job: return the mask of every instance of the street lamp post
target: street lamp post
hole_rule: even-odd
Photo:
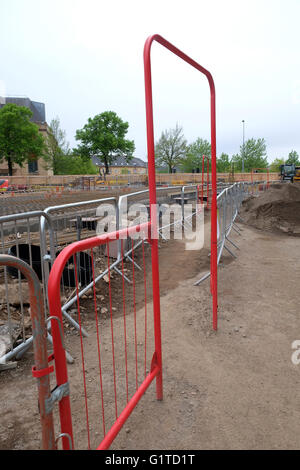
[[[245,135],[245,122],[246,121],[242,120],[243,126],[243,141],[242,156],[242,172],[243,174],[245,170],[244,165],[244,151]]]

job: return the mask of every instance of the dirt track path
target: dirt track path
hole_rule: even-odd
[[[155,398],[155,383],[149,389],[112,446],[113,449],[284,449],[300,447],[300,400],[299,396],[300,366],[291,364],[292,342],[300,338],[300,322],[297,302],[300,276],[300,260],[295,256],[299,249],[299,238],[270,234],[241,225],[242,237],[232,232],[232,238],[241,249],[236,260],[225,254],[219,273],[219,330],[216,335],[211,328],[211,300],[208,281],[196,288],[193,284],[207,268],[207,249],[203,254],[196,254],[194,262],[173,247],[169,265],[166,248],[160,252],[164,295],[161,300],[164,374],[164,402],[157,402]],[[0,427],[0,448],[39,448],[39,421],[36,403],[36,385],[30,375],[31,353],[17,370],[1,374],[2,412]],[[88,396],[94,399],[94,380],[97,358],[94,353],[95,339],[90,326],[90,338],[85,342],[92,372],[88,377],[91,388]],[[79,366],[72,365],[69,369],[73,393],[72,408],[76,413],[76,396],[80,391],[82,377]],[[79,437],[79,447],[87,448],[81,436],[84,428],[84,411],[78,408],[78,418],[74,420],[74,426]],[[79,359],[80,349],[75,344],[75,335],[67,338],[68,349]],[[109,345],[109,321],[102,325],[105,336],[104,348]],[[137,311],[138,331],[142,327],[143,311]],[[116,360],[123,355],[123,348],[116,344]],[[122,328],[122,317],[116,317],[114,329]],[[91,416],[98,412],[99,396],[91,410]],[[132,328],[132,315],[128,316],[128,331]],[[113,385],[111,376],[105,377],[113,391]],[[93,447],[100,442],[100,437],[94,436]],[[178,271],[185,280],[178,280]],[[133,356],[135,351],[129,350],[128,355]]]
[[[129,435],[121,435],[113,447],[163,449],[287,449],[300,447],[300,398],[299,393],[300,367],[291,363],[291,343],[300,337],[299,309],[297,303],[300,273],[300,260],[295,256],[299,249],[299,239],[285,236],[278,236],[242,226],[242,236],[232,235],[233,239],[238,242],[241,249],[237,260],[220,268],[219,281],[219,330],[216,335],[210,330],[209,286],[208,282],[201,287],[193,287],[191,280],[185,281],[174,291],[162,298],[162,315],[165,400],[161,403],[154,402],[154,387],[149,391],[126,426],[133,430]]]

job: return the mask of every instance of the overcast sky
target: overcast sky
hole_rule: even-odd
[[[25,95],[33,100],[45,102],[47,122],[58,115],[71,146],[76,146],[75,131],[83,127],[88,118],[107,110],[114,111],[130,124],[128,137],[135,141],[136,149],[135,156],[147,160],[146,144],[143,57],[144,42],[149,35],[160,34],[201,64],[211,72],[215,80],[217,103],[217,152],[237,153],[242,142],[242,120],[245,120],[246,138],[266,138],[269,162],[278,157],[285,158],[293,148],[300,154],[300,0],[195,0],[108,1],[96,0],[0,0],[0,95]],[[185,137],[190,142],[200,137],[210,140],[209,86],[205,77],[155,42],[152,48],[155,136],[157,140],[163,130],[174,127],[178,123],[183,126]]]

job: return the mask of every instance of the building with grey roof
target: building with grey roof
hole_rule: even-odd
[[[111,175],[138,174],[147,174],[148,167],[147,162],[139,158],[135,157],[127,161],[126,157],[122,156],[119,156],[114,159],[113,163],[109,165],[109,171]],[[91,159],[94,165],[98,167],[100,171],[101,170],[105,170],[105,166],[103,162],[101,162],[100,158],[94,155]]]

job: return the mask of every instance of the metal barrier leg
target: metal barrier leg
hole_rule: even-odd
[[[195,283],[194,282],[194,286],[197,286],[205,280],[210,277],[211,273],[210,275],[210,272],[209,272],[203,276],[200,280]]]
[[[240,250],[240,248],[226,236],[226,240],[230,242],[236,249]]]
[[[142,271],[142,268],[134,261],[133,260],[129,255],[125,255],[125,258],[132,262],[135,266],[136,267],[141,271]]]
[[[116,266],[113,268],[122,278],[123,276],[125,280],[130,284],[131,284],[133,283],[129,280],[130,279],[126,277],[125,274],[123,274]]]
[[[224,249],[226,249],[234,258],[238,258],[237,257],[224,243]]]
[[[235,231],[237,233],[241,236],[240,230],[234,222],[232,227]]]

